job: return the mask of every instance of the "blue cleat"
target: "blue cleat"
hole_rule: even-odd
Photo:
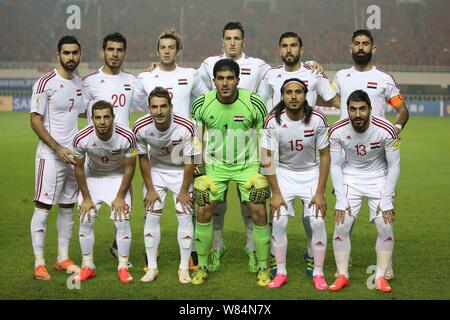
[[[307,250],[305,250],[304,253],[304,259],[307,264],[306,271],[306,275],[310,277],[314,276],[313,275],[314,267],[314,258],[309,256]]]

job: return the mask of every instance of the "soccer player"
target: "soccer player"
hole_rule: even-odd
[[[216,90],[212,90],[196,99],[193,104],[192,116],[207,133],[206,149],[204,154],[205,166],[199,169],[205,173],[194,180],[194,198],[198,208],[195,232],[195,242],[198,255],[199,269],[193,275],[192,284],[203,284],[208,276],[207,266],[208,260],[208,253],[211,248],[213,234],[212,217],[218,203],[223,201],[230,180],[234,180],[237,184],[240,191],[242,201],[246,203],[249,208],[253,224],[253,240],[258,261],[258,268],[257,285],[266,287],[270,280],[270,276],[267,270],[267,261],[270,242],[270,229],[267,223],[267,218],[265,208],[265,200],[268,196],[269,188],[266,178],[258,173],[259,166],[257,130],[262,129],[266,110],[264,103],[258,96],[245,89],[238,89],[240,69],[237,63],[230,59],[222,59],[215,64],[213,72]]]
[[[325,101],[329,101],[333,106],[339,106],[340,101],[339,96],[331,83],[322,72],[316,73],[308,66],[300,60],[303,49],[303,43],[301,38],[296,32],[284,32],[279,39],[279,47],[278,51],[280,56],[283,61],[283,65],[278,67],[273,68],[266,72],[258,89],[258,93],[268,105],[272,107],[281,100],[281,88],[284,81],[290,78],[297,78],[302,80],[308,87],[307,100],[309,106],[315,107],[318,95]],[[312,230],[310,225],[309,216],[303,215],[303,224],[308,240],[307,248],[304,253],[304,258],[307,263],[306,274],[313,277],[314,262],[313,258],[312,237]]]
[[[31,237],[35,259],[34,278],[40,280],[50,280],[51,277],[47,270],[44,257],[44,248],[48,215],[53,205],[57,203],[59,207],[57,219],[58,243],[58,255],[55,268],[70,273],[79,271],[68,253],[73,224],[73,210],[78,194],[78,188],[75,177],[73,165],[75,164],[71,147],[71,143],[77,131],[78,125],[77,117],[83,109],[83,102],[81,91],[81,79],[74,73],[80,61],[81,53],[81,47],[79,42],[74,36],[64,36],[59,40],[56,55],[60,65],[55,69],[38,79],[33,88],[30,122],[33,130],[39,138],[36,154],[35,169],[35,204],[33,216],[31,222]]]
[[[341,70],[335,74],[334,84],[341,97],[340,105],[344,106],[350,94],[356,90],[363,90],[368,93],[373,109],[372,114],[379,117],[385,118],[386,109],[388,104],[397,112],[397,118],[394,127],[398,135],[409,119],[409,115],[407,107],[396,83],[392,76],[377,69],[372,62],[372,57],[376,52],[377,48],[374,43],[374,40],[369,30],[360,29],[355,31],[352,36],[352,42],[350,46],[350,52],[354,61],[354,65],[350,68]],[[347,108],[344,107],[340,109],[340,119],[348,117]]]
[[[126,72],[121,69],[126,54],[127,46],[126,38],[121,34],[116,32],[106,35],[103,40],[102,51],[104,59],[104,65],[93,73],[83,78],[83,97],[85,101],[88,121],[91,124],[92,115],[91,113],[92,105],[97,101],[103,100],[111,103],[114,109],[115,117],[115,121],[125,127],[129,127],[133,93],[135,86],[135,77],[133,74]],[[118,260],[117,244],[115,239],[110,247],[110,253]],[[127,266],[132,267],[131,262]]]
[[[137,120],[133,128],[136,138],[139,157],[139,164],[144,183],[144,203],[146,214],[144,230],[144,239],[146,251],[148,270],[141,281],[148,282],[155,280],[159,273],[157,265],[157,252],[161,236],[160,221],[167,192],[171,191],[173,195],[178,223],[178,231],[177,236],[180,249],[180,261],[178,275],[180,283],[191,283],[189,272],[189,260],[193,239],[194,228],[192,218],[193,206],[191,196],[193,175],[195,166],[194,161],[194,124],[189,120],[173,112],[173,107],[170,93],[162,87],[156,87],[151,91],[148,99],[149,109],[149,114],[144,116]]]
[[[375,224],[378,234],[376,244],[377,264],[375,285],[379,291],[388,292],[392,290],[385,276],[392,255],[394,244],[393,225],[394,219],[394,202],[395,190],[400,171],[400,155],[398,135],[391,123],[383,118],[373,115],[370,98],[364,90],[356,90],[350,94],[347,100],[347,107],[348,117],[336,122],[330,129],[331,175],[336,196],[335,215],[335,229],[333,237],[334,254],[339,275],[329,289],[337,291],[350,284],[348,266],[351,248],[350,230],[360,210],[363,198],[367,198],[370,210],[370,222]]]
[[[118,245],[118,277],[123,284],[133,281],[128,269],[128,259],[131,242],[131,230],[129,221],[131,210],[131,182],[134,174],[137,155],[135,137],[131,130],[126,127],[114,122],[114,113],[112,104],[106,101],[101,100],[94,103],[92,107],[91,117],[92,123],[78,132],[73,141],[76,164],[75,173],[81,194],[78,199],[79,207],[80,224],[79,237],[82,254],[82,269],[78,277],[81,282],[97,276],[93,253],[94,241],[94,223],[98,210],[103,203],[111,207],[110,219],[113,219],[116,231],[116,241]]]
[[[355,31],[352,36],[352,42],[350,46],[350,51],[354,64],[351,68],[340,70],[335,74],[334,84],[341,96],[341,102],[340,115],[341,119],[348,117],[345,105],[349,95],[354,91],[361,89],[368,93],[373,109],[372,114],[384,118],[388,103],[397,113],[397,118],[394,127],[398,135],[409,119],[409,114],[408,109],[397,85],[392,76],[377,69],[372,62],[372,55],[376,53],[377,48],[374,43],[374,40],[369,30],[360,29]],[[392,267],[392,262],[390,262],[386,276],[389,280],[394,278],[394,273]]]
[[[195,98],[208,91],[208,89],[203,82],[197,70],[190,68],[185,68],[181,67],[176,64],[176,57],[181,51],[183,47],[180,35],[174,29],[165,29],[159,36],[157,41],[156,50],[159,57],[159,62],[157,67],[153,70],[140,73],[137,77],[137,85],[134,94],[134,98],[137,105],[146,106],[149,94],[155,87],[159,86],[168,90],[173,104],[174,112],[185,118],[189,118],[191,111],[191,103]]]
[[[294,217],[294,200],[298,197],[303,201],[303,215],[309,219],[312,232],[312,245],[314,262],[313,281],[315,289],[325,291],[328,287],[323,272],[323,268],[327,243],[327,239],[324,221],[326,212],[325,188],[330,166],[330,155],[328,137],[328,126],[326,118],[322,112],[314,110],[307,102],[308,87],[305,82],[297,78],[292,78],[284,81],[281,90],[282,99],[275,107],[265,121],[265,134],[262,143],[263,153],[269,161],[264,161],[264,155],[262,165],[266,167],[266,174],[272,191],[271,204],[271,212],[274,217],[272,223],[272,243],[277,263],[277,274],[269,284],[268,288],[278,288],[288,282],[286,264],[287,239],[286,230],[289,217]],[[317,149],[319,154],[320,162],[317,156]]]

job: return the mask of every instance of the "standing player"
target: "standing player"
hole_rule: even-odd
[[[139,106],[147,106],[148,97],[151,91],[158,86],[165,88],[169,92],[173,105],[174,111],[185,118],[189,118],[191,110],[191,103],[195,98],[208,91],[199,74],[196,69],[179,67],[176,63],[176,58],[183,48],[181,38],[175,30],[171,29],[166,29],[159,35],[156,48],[160,60],[158,66],[153,70],[140,73],[137,77],[137,85],[134,94],[134,99]]]
[[[310,222],[312,233],[312,243],[314,263],[313,278],[314,287],[318,290],[326,290],[328,286],[323,275],[323,270],[327,241],[324,219],[326,214],[325,188],[330,166],[330,155],[328,137],[328,126],[325,115],[319,111],[313,110],[306,100],[308,89],[306,83],[296,77],[284,81],[281,90],[282,100],[275,107],[265,122],[265,138],[262,143],[263,155],[267,155],[269,162],[262,164],[270,169],[266,174],[272,191],[271,208],[273,217],[272,226],[272,243],[277,263],[277,274],[267,287],[272,288],[278,288],[288,281],[286,266],[287,239],[286,232],[289,217],[294,217],[294,201],[297,196],[303,201],[303,214]],[[317,149],[319,154],[320,162],[317,156]]]
[[[394,127],[398,135],[409,119],[409,115],[407,107],[396,83],[392,76],[377,69],[372,63],[372,55],[376,52],[377,48],[374,44],[374,40],[369,30],[360,29],[354,32],[352,36],[352,42],[350,49],[354,64],[351,68],[340,70],[335,74],[334,84],[341,96],[341,106],[345,106],[349,95],[356,90],[363,90],[368,93],[373,109],[372,114],[379,117],[385,118],[386,107],[389,103],[397,113],[397,118]],[[391,261],[386,274],[387,279],[394,279],[394,274],[392,267],[392,263]],[[341,119],[348,117],[347,108],[343,107],[339,110]]]
[[[223,59],[218,61],[214,67],[214,82],[217,89],[210,91],[196,99],[193,104],[192,117],[206,130],[207,136],[205,159],[206,166],[202,167],[204,174],[194,179],[194,201],[199,205],[195,231],[195,239],[199,260],[199,269],[193,276],[192,284],[203,284],[207,277],[208,253],[211,247],[213,227],[211,221],[217,203],[223,201],[229,181],[233,180],[237,183],[241,196],[241,200],[248,205],[253,223],[253,236],[258,262],[258,270],[257,285],[265,286],[269,283],[270,278],[267,268],[267,261],[270,242],[270,229],[267,223],[265,203],[269,190],[266,178],[258,173],[259,167],[257,135],[257,130],[262,129],[264,118],[266,114],[265,105],[258,96],[245,89],[238,89],[239,79],[239,65],[231,59]]]
[[[339,96],[330,82],[323,73],[316,74],[306,65],[300,61],[301,55],[303,51],[303,45],[301,37],[295,32],[284,32],[279,39],[279,55],[283,61],[283,65],[269,70],[264,76],[257,92],[269,106],[273,106],[281,100],[280,94],[282,85],[286,79],[293,78],[301,79],[308,86],[307,101],[310,106],[315,107],[318,95],[325,101],[330,101],[332,105],[339,106]],[[304,253],[304,258],[307,263],[306,274],[312,277],[314,266],[312,242],[312,230],[310,224],[309,218],[305,213],[303,216],[303,224],[308,240],[308,246]]]
[[[383,292],[388,292],[392,291],[385,276],[392,255],[394,244],[394,237],[393,232],[395,187],[400,173],[400,154],[398,137],[394,128],[387,120],[371,114],[372,109],[370,98],[364,90],[357,90],[350,94],[347,100],[347,107],[348,117],[337,122],[330,128],[331,175],[336,196],[335,215],[335,229],[333,237],[334,254],[339,275],[334,283],[330,286],[330,290],[337,291],[350,284],[348,266],[351,248],[350,233],[351,228],[360,210],[363,198],[367,198],[370,209],[370,222],[376,225],[378,235],[376,243],[377,264],[375,285],[377,289]]]
[[[192,218],[193,206],[191,198],[193,173],[195,168],[193,143],[194,135],[194,126],[192,122],[172,112],[173,108],[169,91],[161,87],[157,87],[151,91],[148,99],[149,113],[136,121],[133,130],[136,136],[139,158],[140,169],[144,183],[144,203],[146,214],[144,230],[144,239],[146,251],[148,270],[141,280],[145,282],[152,282],[159,274],[157,263],[157,252],[161,236],[160,221],[163,210],[166,194],[170,190],[173,194],[178,224],[178,231],[177,236],[180,249],[180,261],[178,275],[180,283],[191,283],[189,272],[189,260],[193,239],[193,223]]]
[[[97,101],[103,100],[111,103],[114,109],[115,117],[115,121],[125,127],[129,127],[130,115],[132,104],[133,91],[135,87],[135,77],[133,74],[126,72],[121,69],[126,54],[127,44],[126,38],[121,34],[116,32],[106,35],[103,40],[103,49],[104,65],[96,71],[83,79],[83,96],[87,109],[87,114],[88,122],[91,123],[92,115],[92,105]],[[115,239],[110,248],[111,254],[118,260],[117,244]],[[132,267],[131,262],[128,267]]]
[[[73,224],[73,209],[78,193],[78,189],[73,168],[75,162],[71,148],[71,143],[77,131],[78,125],[77,117],[83,108],[83,102],[81,94],[81,79],[73,73],[79,64],[81,53],[81,47],[79,42],[74,36],[63,36],[58,43],[57,59],[61,65],[37,80],[33,88],[30,123],[33,130],[40,139],[36,153],[35,200],[35,206],[31,224],[31,237],[35,259],[34,278],[40,280],[50,280],[51,278],[46,268],[44,257],[44,248],[46,232],[46,223],[50,210],[55,203],[59,205],[57,221],[58,241],[58,256],[55,266],[56,270],[65,270],[69,273],[79,271],[71,258],[70,260],[68,253]]]
[[[118,275],[121,282],[126,283],[131,282],[132,278],[128,270],[128,259],[131,242],[131,230],[129,221],[131,210],[131,182],[135,171],[136,155],[136,147],[135,138],[131,130],[114,122],[114,113],[112,105],[108,102],[100,100],[94,103],[92,107],[92,124],[79,131],[74,140],[74,152],[76,161],[75,170],[77,180],[81,194],[78,200],[79,205],[80,227],[79,236],[81,249],[83,256],[81,272],[79,276],[79,281],[84,281],[96,276],[96,271],[93,254],[94,242],[94,221],[98,210],[103,203],[109,205],[111,209],[111,219],[113,219],[116,230],[116,239],[118,246]]]

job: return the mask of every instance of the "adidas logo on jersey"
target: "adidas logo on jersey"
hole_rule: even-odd
[[[97,147],[96,143],[94,143],[90,146],[93,147]]]
[[[351,136],[349,134],[346,138],[347,140],[351,140]]]
[[[64,88],[63,84],[61,84],[60,87],[60,89]]]
[[[100,82],[102,85],[102,83],[106,83],[106,82],[103,78]]]
[[[286,124],[284,124],[283,123],[282,128],[288,128]]]

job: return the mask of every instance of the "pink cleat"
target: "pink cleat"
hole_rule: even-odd
[[[313,275],[313,280],[314,286],[316,290],[321,291],[328,289],[328,285],[327,284],[324,276],[322,275],[315,275],[314,277]]]
[[[274,279],[266,286],[269,288],[278,288],[282,286],[283,284],[288,283],[288,279],[286,275],[279,273],[274,277]]]

